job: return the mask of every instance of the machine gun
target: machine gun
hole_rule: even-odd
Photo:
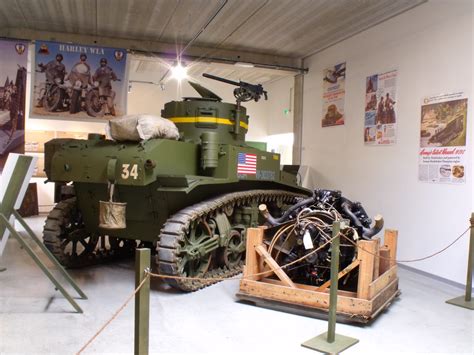
[[[238,88],[234,89],[234,95],[238,102],[247,102],[251,100],[258,102],[262,95],[264,95],[265,100],[268,100],[267,91],[264,90],[262,84],[252,84],[245,82],[241,81],[237,82],[220,77],[205,73],[201,74],[207,78],[223,82],[231,85],[238,86]]]
[[[234,134],[239,134],[240,128],[240,108],[242,102],[247,102],[251,100],[258,102],[263,94],[266,101],[268,100],[267,91],[264,90],[262,84],[252,84],[241,81],[238,82],[227,79],[209,74],[203,73],[202,75],[207,78],[223,82],[227,84],[233,85],[238,87],[234,89],[234,96],[236,99],[237,104],[237,108],[235,117],[234,130]]]

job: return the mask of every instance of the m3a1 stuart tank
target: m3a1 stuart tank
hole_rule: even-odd
[[[264,222],[259,219],[258,204],[265,203],[274,217],[280,215],[287,205],[292,205],[301,195],[308,195],[308,191],[296,185],[296,174],[280,169],[280,156],[251,147],[245,141],[249,120],[242,102],[259,99],[266,94],[261,85],[235,82],[205,74],[209,78],[223,81],[237,86],[233,92],[238,104],[223,103],[220,97],[198,84],[190,83],[201,96],[166,103],[162,112],[163,117],[175,123],[180,133],[180,140],[154,139],[138,142],[117,142],[96,134],[90,134],[87,140],[67,139],[55,139],[45,143],[45,171],[49,181],[59,183],[70,183],[65,190],[74,188],[68,199],[61,200],[47,217],[44,228],[44,243],[64,266],[81,267],[132,254],[137,245],[148,245],[155,251],[155,259],[160,274],[193,277],[229,277],[241,271],[245,254],[246,229]],[[105,228],[99,223],[100,202],[109,200],[110,186],[114,186],[114,199],[126,204],[125,225],[118,229]],[[202,280],[167,279],[171,285],[185,291],[193,291],[215,282]]]

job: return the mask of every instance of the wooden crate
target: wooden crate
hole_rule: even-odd
[[[247,232],[246,264],[237,297],[242,300],[251,302],[259,306],[322,318],[327,318],[329,303],[329,282],[319,287],[293,283],[283,270],[279,269],[274,259],[268,254],[267,249],[263,242],[264,228],[250,228]],[[339,273],[340,278],[350,269],[359,268],[359,274],[357,292],[338,290],[337,309],[337,315],[338,321],[368,323],[389,306],[394,299],[399,296],[397,269],[396,261],[383,258],[395,259],[396,255],[398,231],[394,230],[385,230],[384,237],[384,242],[381,247],[380,239],[358,241],[358,258],[347,268]],[[252,276],[267,270],[264,275]],[[277,275],[278,279],[268,277],[273,275]]]

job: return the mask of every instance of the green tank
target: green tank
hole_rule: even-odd
[[[201,96],[166,103],[162,112],[163,117],[175,123],[180,133],[180,140],[154,139],[138,142],[117,142],[96,134],[90,134],[87,140],[67,139],[53,139],[45,144],[45,171],[49,181],[61,186],[62,197],[48,216],[44,228],[44,243],[64,266],[74,268],[95,264],[133,254],[137,246],[149,246],[154,252],[158,272],[168,275],[204,278],[199,280],[167,279],[171,285],[185,291],[193,291],[213,283],[202,279],[218,276],[228,277],[241,272],[245,255],[246,229],[262,224],[257,206],[264,202],[275,217],[309,191],[298,186],[295,172],[284,167],[280,170],[280,155],[256,149],[244,141],[250,120],[240,103],[251,100],[258,101],[266,93],[261,86],[209,76],[238,86],[234,91],[237,104],[225,103],[216,95],[198,84],[191,83]],[[101,224],[101,201],[109,201],[113,185],[113,195],[119,209],[126,204],[123,221],[126,225],[111,228]]]

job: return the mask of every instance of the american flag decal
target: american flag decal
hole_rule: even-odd
[[[238,153],[237,174],[257,175],[256,174],[257,162],[257,158],[256,154],[240,153]]]

